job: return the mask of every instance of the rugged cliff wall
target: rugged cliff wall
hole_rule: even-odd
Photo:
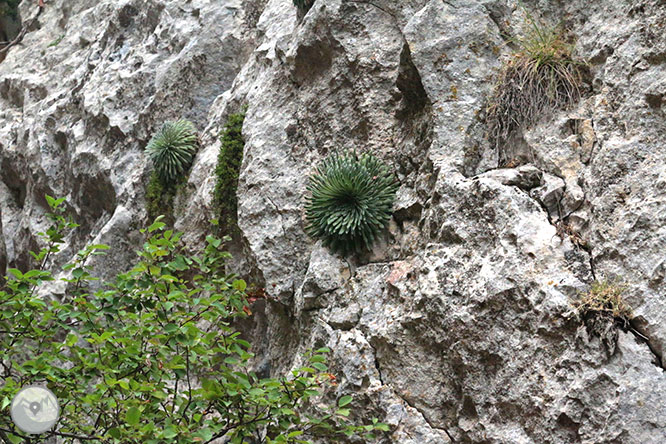
[[[69,244],[68,255],[93,239],[113,245],[117,253],[103,259],[108,275],[126,266],[140,237],[137,231],[145,222],[145,188],[150,168],[142,148],[163,120],[188,117],[202,130],[203,143],[188,182],[175,201],[176,227],[188,230],[191,243],[199,241],[208,231],[219,132],[227,116],[248,104],[243,131],[246,143],[238,193],[241,236],[235,265],[268,291],[271,300],[258,302],[253,332],[264,370],[278,371],[291,366],[304,349],[329,344],[343,392],[355,392],[362,413],[392,424],[391,443],[596,443],[641,444],[666,442],[666,377],[663,358],[666,344],[666,5],[660,0],[523,1],[523,9],[512,0],[318,0],[302,19],[289,0],[50,0],[19,44],[11,48],[0,66],[0,264],[24,268],[37,241],[31,234],[44,228],[45,194],[67,197],[82,228]],[[576,54],[588,63],[583,97],[571,110],[554,112],[502,148],[521,161],[513,168],[498,168],[498,152],[486,141],[485,111],[497,70],[523,25],[525,11],[566,27],[577,37]],[[369,254],[347,260],[333,255],[304,234],[303,207],[308,173],[327,153],[339,148],[369,149],[394,166],[401,184],[393,218],[384,240]],[[629,329],[610,328],[601,338],[575,317],[570,303],[596,279],[622,280],[635,316]],[[24,0],[20,10],[24,21],[38,14],[37,2]]]

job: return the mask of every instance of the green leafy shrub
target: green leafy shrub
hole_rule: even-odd
[[[315,0],[293,0],[293,4],[297,7],[302,14],[305,14],[311,8],[314,3]]]
[[[43,385],[51,389],[60,400],[61,416],[53,430],[31,439],[40,443],[56,435],[63,444],[80,442],[124,444],[209,443],[218,438],[233,444],[307,443],[319,436],[336,443],[344,436],[363,435],[370,440],[374,430],[387,430],[387,426],[376,422],[365,426],[355,426],[348,422],[350,397],[345,396],[327,406],[321,394],[330,390],[334,380],[325,363],[326,348],[308,354],[308,365],[276,378],[260,378],[250,370],[251,347],[231,326],[234,319],[247,316],[245,282],[223,272],[229,254],[220,250],[221,239],[208,235],[206,247],[197,254],[186,253],[180,234],[167,229],[159,219],[143,232],[148,237],[133,267],[93,293],[87,289],[95,271],[88,265],[90,257],[107,251],[107,245],[91,245],[80,251],[64,269],[69,271],[66,295],[60,300],[37,296],[42,285],[55,279],[48,266],[59,251],[67,232],[77,226],[63,216],[63,199],[46,198],[54,211],[49,217],[53,224],[42,236],[47,245],[33,256],[40,267],[23,273],[13,268],[0,294],[0,441],[15,443],[28,442],[27,437],[13,426],[7,410],[12,398],[25,385]]]
[[[489,138],[497,147],[508,139],[518,129],[535,123],[551,110],[570,105],[579,99],[582,80],[581,63],[573,57],[573,45],[567,43],[560,28],[539,23],[528,14],[527,19],[529,27],[523,38],[515,39],[518,49],[511,57],[506,60],[499,74],[488,109]]]
[[[156,172],[163,184],[173,183],[187,171],[191,165],[198,148],[198,139],[196,129],[192,123],[186,120],[179,120],[174,122],[168,122],[163,125],[150,140],[146,148],[146,150],[154,166]]]
[[[216,184],[214,192],[214,205],[219,215],[220,232],[232,235],[237,226],[237,207],[238,203],[237,192],[239,173],[243,157],[244,142],[242,131],[245,113],[230,114],[221,137],[221,146],[215,171],[216,179]]]
[[[311,194],[308,198],[306,209],[307,231],[310,235],[323,241],[326,246],[343,254],[369,249],[378,235],[385,227],[391,216],[392,207],[398,186],[396,179],[387,166],[371,154],[335,153],[326,158],[317,168],[315,173],[311,176],[308,190]]]

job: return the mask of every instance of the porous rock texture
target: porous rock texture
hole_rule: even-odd
[[[38,243],[34,234],[45,227],[45,193],[65,197],[80,226],[61,261],[90,241],[111,243],[116,252],[100,261],[107,277],[127,266],[141,237],[137,230],[146,223],[144,190],[151,169],[142,148],[164,119],[189,118],[201,129],[202,145],[186,185],[175,200],[176,225],[194,245],[208,233],[219,133],[228,115],[248,105],[243,131],[246,142],[238,192],[240,229],[232,267],[266,289],[269,299],[256,302],[253,326],[248,329],[264,370],[275,375],[299,363],[303,350],[324,345],[332,347],[332,368],[340,377],[339,394],[355,393],[355,414],[361,421],[376,417],[392,426],[384,442],[407,444],[470,443],[544,444],[567,443],[657,444],[666,442],[666,321],[666,5],[660,0],[451,0],[318,0],[302,18],[288,0],[49,0],[35,23],[0,65],[0,266],[26,268]],[[576,55],[586,62],[584,96],[572,109],[555,111],[499,148],[516,162],[515,168],[498,168],[499,152],[486,141],[485,111],[495,75],[524,25],[525,12],[568,29],[576,39]],[[371,253],[349,258],[336,257],[304,233],[303,207],[308,174],[325,155],[343,147],[372,151],[394,167],[401,184],[388,232]],[[601,338],[576,317],[570,303],[596,279],[622,281],[635,316],[629,328],[611,328]],[[37,13],[37,2],[24,0],[20,10],[25,21]]]

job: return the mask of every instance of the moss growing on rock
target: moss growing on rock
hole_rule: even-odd
[[[165,216],[164,222],[170,225],[173,223],[173,206],[175,197],[178,191],[186,182],[185,177],[182,177],[178,183],[166,184],[162,181],[156,172],[152,172],[147,188],[146,195],[148,219],[150,221],[154,220],[161,215]]]
[[[237,231],[237,215],[238,205],[237,192],[239,173],[243,157],[244,141],[242,134],[242,130],[245,114],[242,112],[230,115],[221,136],[221,146],[215,171],[216,179],[216,184],[214,192],[214,205],[219,217],[219,225],[221,233],[231,235]]]

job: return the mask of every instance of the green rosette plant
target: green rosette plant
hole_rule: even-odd
[[[197,132],[193,123],[183,119],[173,122],[166,122],[153,136],[146,147],[146,150],[154,166],[156,173],[163,184],[172,184],[188,170],[199,147]]]
[[[326,246],[344,255],[369,249],[391,218],[394,199],[399,185],[394,175],[386,165],[374,156],[368,153],[359,154],[349,152],[332,154],[321,163],[311,177],[308,189],[310,193],[306,206],[306,231],[314,238],[321,239]]]

